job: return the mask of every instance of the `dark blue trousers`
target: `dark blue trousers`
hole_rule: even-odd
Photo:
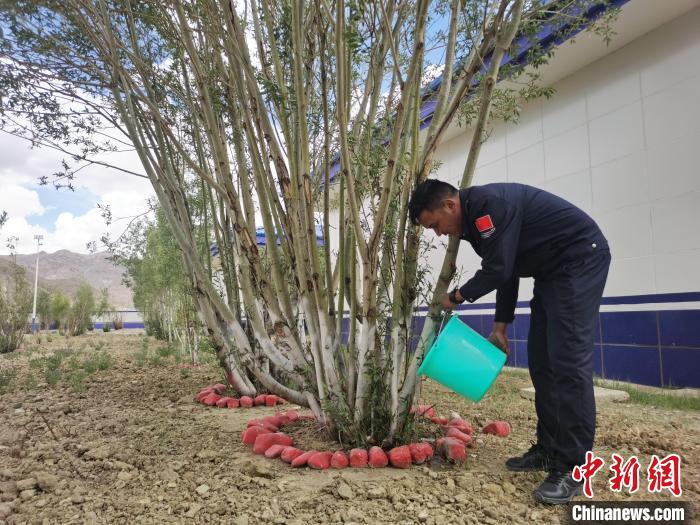
[[[597,317],[611,259],[609,249],[592,250],[591,255],[567,264],[545,279],[535,280],[533,298],[530,303],[531,317],[528,339],[528,366],[535,389],[535,405],[538,418],[537,431],[538,442],[549,454],[553,468],[565,470],[584,462],[586,451],[592,450],[595,435],[596,413],[592,379],[593,373],[593,348]]]

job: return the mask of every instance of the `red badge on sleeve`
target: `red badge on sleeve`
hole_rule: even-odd
[[[482,238],[487,238],[491,236],[495,231],[495,227],[492,220],[490,215],[485,215],[476,219],[475,225]]]

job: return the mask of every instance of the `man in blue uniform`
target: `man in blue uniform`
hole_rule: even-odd
[[[610,253],[607,241],[597,225],[586,213],[563,199],[540,189],[516,183],[496,183],[459,190],[443,181],[427,180],[416,188],[409,203],[409,216],[412,222],[432,230],[438,235],[453,235],[469,242],[482,261],[481,268],[464,284],[443,297],[442,304],[447,310],[464,301],[473,302],[493,290],[497,290],[495,320],[490,340],[509,355],[506,325],[512,322],[517,301],[519,277],[534,277],[534,283],[528,344],[528,367],[536,391],[537,441],[524,455],[506,460],[507,469],[515,471],[547,470],[550,475],[533,493],[538,500],[550,504],[567,503],[582,490],[572,476],[573,466],[584,464],[586,451],[592,450],[595,430],[595,404],[592,379],[593,369],[592,354],[596,321],[610,262]]]

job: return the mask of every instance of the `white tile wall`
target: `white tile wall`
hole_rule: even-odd
[[[592,168],[593,208],[598,211],[604,211],[649,201],[649,178],[645,162],[646,158],[644,152],[640,150],[630,155],[596,166]]]
[[[640,39],[640,53],[646,58],[640,72],[642,91],[643,95],[647,95],[663,90],[676,83],[695,75],[700,69],[700,40],[697,36],[700,25],[700,9],[696,9],[668,24],[668,30],[655,31],[647,37]]]
[[[508,182],[517,182],[542,187],[544,183],[544,159],[543,144],[540,142],[534,145],[529,147],[514,154],[509,155],[507,159],[508,167]]]
[[[676,139],[700,131],[700,73],[693,77],[671,86],[644,99],[644,123],[649,147],[657,146],[667,141]]]
[[[647,34],[557,83],[554,97],[525,107],[518,125],[496,124],[488,142],[483,145],[474,183],[521,182],[544,188],[590,212],[610,242],[613,259],[605,295],[622,295],[700,291],[700,122],[700,7]],[[452,141],[438,150],[437,156],[455,157],[467,155],[468,139],[466,132],[463,137]],[[461,247],[458,263],[471,271],[478,268],[479,260],[466,243]],[[521,287],[520,301],[531,298],[531,284]],[[431,256],[430,264],[440,265],[442,261]],[[492,302],[496,296],[492,294],[480,302]],[[451,171],[455,169],[451,160],[447,165]]]
[[[652,255],[653,251],[651,225],[651,206],[647,204],[635,206],[630,206],[595,215],[595,219],[610,244],[613,260]]]
[[[640,102],[636,102],[590,121],[589,126],[590,131],[591,165],[594,166],[630,154],[643,148],[644,143],[641,106]]]
[[[474,185],[483,185],[495,182],[507,182],[507,162],[505,158],[502,159],[487,165],[479,167],[476,170],[474,180]]]
[[[700,193],[694,192],[682,196],[659,200],[652,205],[652,227],[654,248],[655,254],[670,253],[693,249],[700,249]]]
[[[544,138],[548,138],[567,130],[581,125],[586,123],[586,103],[585,98],[581,97],[580,88],[576,84],[576,74],[556,85],[556,91],[553,97],[543,102],[542,114],[543,116],[543,134]]]
[[[552,180],[545,181],[544,189],[561,197],[589,213],[591,209],[591,179],[589,170],[587,169],[580,172],[572,174]]]
[[[647,257],[624,259],[614,258],[613,263],[610,268],[609,274],[604,292],[604,296],[615,296],[640,295],[657,293],[655,281],[654,262],[654,258],[651,256]]]
[[[629,104],[640,99],[640,83],[639,74],[636,70],[622,75],[613,71],[604,71],[605,76],[598,77],[601,81],[597,87],[587,94],[588,114],[588,118],[597,118]]]
[[[700,268],[700,250],[686,251],[671,254],[660,254],[655,257],[656,281],[659,290],[665,293],[696,291],[700,290],[700,273],[697,268]]]
[[[523,109],[517,123],[508,123],[506,126],[506,141],[507,153],[510,155],[536,143],[542,140],[541,102],[537,100]]]
[[[492,129],[488,138],[482,145],[480,154],[477,163],[477,167],[491,163],[506,156],[506,145],[505,126],[499,124]],[[466,140],[464,148],[468,151],[470,142]],[[466,138],[468,135],[469,141],[471,138],[471,134],[462,134]]]
[[[646,164],[649,176],[651,197],[655,199],[671,197],[694,191],[700,190],[700,133],[686,135],[677,141],[666,142],[661,145],[650,148],[647,152]]]
[[[587,126],[583,125],[568,131],[564,132],[549,139],[544,142],[545,166],[545,171],[546,179],[551,180],[566,175],[583,170],[589,167],[589,156],[588,133]]]

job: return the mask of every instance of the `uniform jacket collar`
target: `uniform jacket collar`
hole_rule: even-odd
[[[470,240],[469,227],[469,216],[468,212],[469,202],[469,196],[472,188],[467,188],[459,190],[461,208],[462,216],[462,229],[460,239],[466,240]]]

